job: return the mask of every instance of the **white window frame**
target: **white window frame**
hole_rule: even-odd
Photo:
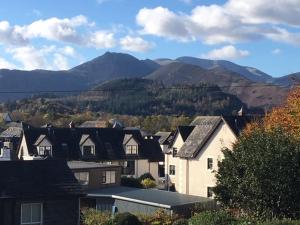
[[[105,182],[102,183],[106,184],[115,184],[116,182],[116,171],[114,170],[110,170],[108,171],[103,171],[104,174],[105,172]]]
[[[95,145],[82,145],[82,150],[81,148],[82,152],[82,155],[83,157],[87,155],[84,154],[84,148],[86,147],[90,147],[91,149],[91,153],[94,157],[95,155]]]
[[[169,165],[169,175],[172,175],[172,176],[176,175],[176,166],[174,165]],[[171,166],[173,168],[172,171],[175,171],[171,174]]]
[[[214,159],[210,157],[208,157],[207,160],[207,170],[213,170],[214,163]],[[210,161],[211,159],[211,163]]]
[[[52,146],[38,146],[38,153],[40,156],[44,156],[45,155],[45,151],[50,151],[50,154],[48,155],[52,156]],[[40,153],[43,152],[43,154]]]
[[[43,223],[43,203],[37,202],[33,202],[35,203],[21,203],[21,221],[20,219],[21,225],[42,225]],[[32,222],[32,205],[40,205],[40,209],[41,215],[40,214],[41,221],[39,222]],[[30,210],[31,216],[30,214],[31,220],[30,222],[23,222],[23,217],[22,219],[23,213],[23,206],[26,205],[30,205]]]
[[[89,183],[89,172],[83,171],[79,172],[76,172],[74,173],[75,177],[80,184],[84,185],[88,185]],[[84,179],[81,178],[88,178],[83,180]]]
[[[138,146],[136,145],[126,145],[126,154],[129,155],[137,155],[138,153]]]

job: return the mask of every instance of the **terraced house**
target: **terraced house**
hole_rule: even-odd
[[[216,185],[215,173],[218,169],[218,161],[222,161],[223,157],[222,149],[227,148],[231,149],[233,144],[236,140],[241,131],[252,118],[253,117],[241,116],[232,116],[228,117],[222,116],[199,116],[188,126],[182,126],[177,129],[167,149],[164,150],[165,156],[165,168],[167,189],[175,188],[176,191],[180,193],[213,198],[212,188]]]
[[[63,128],[58,128],[49,126],[41,128],[24,128],[22,134],[19,147],[17,151],[17,157],[23,160],[46,159],[65,159],[69,161],[77,160],[102,163],[120,165],[122,166],[122,175],[137,177],[145,173],[151,173],[154,178],[158,180],[159,176],[164,171],[158,163],[164,161],[164,155],[163,155],[158,141],[158,137],[154,136],[142,136],[140,131],[136,129],[99,128],[81,128],[77,127]]]

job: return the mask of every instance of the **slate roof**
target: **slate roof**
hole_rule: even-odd
[[[255,118],[248,116],[229,116],[225,117],[221,116],[198,116],[191,122],[190,126],[195,126],[193,130],[186,140],[182,147],[180,149],[177,154],[178,157],[187,158],[191,158],[196,157],[206,143],[222,121],[226,123],[230,127],[234,134],[238,136],[245,127],[247,123],[251,122]]]
[[[79,126],[79,127],[88,128],[103,128],[107,127],[107,121],[99,120],[95,120],[97,121],[86,121]]]
[[[43,140],[47,138],[45,134],[41,134],[35,142],[34,145],[35,146],[39,145]]]
[[[169,144],[168,139],[172,133],[173,132],[164,132],[160,131],[156,133],[155,136],[159,136],[159,140],[158,140],[161,146],[162,145],[167,145]]]
[[[66,162],[61,160],[31,160],[29,161],[1,161],[0,164],[0,185],[0,198],[37,198],[74,195],[83,195],[84,193],[81,187],[78,183],[72,172],[68,167]]]
[[[163,155],[157,139],[150,141],[143,138],[139,130],[126,130],[110,128],[36,128],[24,129],[23,134],[26,140],[28,147],[29,154],[33,156],[38,154],[34,144],[41,135],[45,135],[52,144],[52,154],[54,158],[61,158],[71,160],[81,160],[81,156],[80,143],[82,139],[87,137],[91,138],[95,145],[95,153],[96,155],[94,159],[90,159],[90,161],[117,160],[127,159],[123,146],[123,141],[126,134],[133,136],[136,141],[140,144],[139,149],[139,156],[130,156],[138,158],[145,159],[150,158],[155,161],[160,161],[163,159]]]
[[[202,203],[213,202],[214,200],[208,198],[196,196],[181,194],[176,192],[172,192],[154,189],[142,189],[120,186],[115,187],[101,188],[102,189],[88,191],[87,197],[110,197],[115,199],[119,199],[127,201],[137,202],[142,204],[159,206],[163,208],[168,208],[170,209],[177,206],[181,206],[193,204],[198,203]]]
[[[20,138],[22,134],[23,128],[27,128],[31,127],[30,125],[22,122],[11,122],[7,124],[7,127],[9,127],[0,134],[0,138]]]

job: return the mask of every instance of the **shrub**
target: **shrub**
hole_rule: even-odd
[[[189,225],[232,225],[234,222],[235,224],[235,219],[227,213],[223,211],[210,212],[208,211],[206,212],[204,212],[197,214],[190,219],[189,221]]]
[[[143,188],[143,186],[138,179],[131,177],[122,177],[121,180],[121,185],[131,187],[139,188]]]
[[[82,220],[83,224],[88,225],[109,225],[110,217],[110,213],[106,212],[101,212],[97,211],[94,209],[87,209],[82,212]]]
[[[274,220],[262,222],[257,224],[258,225],[300,225],[300,221],[299,220],[295,221],[297,220],[291,220],[285,219],[283,220]]]
[[[150,179],[154,181],[155,181],[155,180],[151,174],[152,173],[145,173],[139,177],[140,182],[145,179]]]
[[[128,213],[119,213],[119,215],[118,213],[114,219],[114,221],[115,225],[142,225],[142,224],[136,216],[132,214]]]
[[[188,220],[186,219],[181,218],[183,219],[179,219],[172,223],[174,224],[171,225],[188,225]]]
[[[141,184],[142,184],[144,188],[148,189],[151,188],[155,188],[156,186],[156,185],[155,181],[151,180],[153,179],[147,178],[143,180],[142,179]]]

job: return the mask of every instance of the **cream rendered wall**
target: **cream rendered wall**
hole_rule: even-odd
[[[159,175],[158,177],[159,173],[158,175],[159,168],[158,170],[159,166],[159,163],[157,162],[149,162],[149,171],[153,177],[156,181],[157,182],[159,182]]]
[[[207,187],[214,187],[216,183],[215,173],[213,171],[217,171],[218,169],[217,163],[224,158],[223,154],[221,150],[226,147],[230,149],[232,148],[232,144],[237,140],[235,135],[224,121],[219,125],[219,126],[210,139],[195,159],[189,159],[189,172],[187,178],[188,184],[188,188],[186,192],[180,192],[187,194],[200,196],[207,197]],[[213,170],[207,169],[207,158],[213,158]]]
[[[181,171],[180,173],[180,168],[179,164],[180,158],[176,157],[173,157],[172,151],[171,153],[169,154],[165,154],[165,168],[166,180],[167,182],[175,184],[176,191],[178,189],[179,181],[180,177]],[[172,150],[172,148],[177,148],[177,152],[181,148],[184,143],[184,142],[180,134],[178,133],[175,138],[175,140],[171,149]],[[169,168],[170,165],[175,165],[175,175],[170,175]]]
[[[20,143],[18,154],[18,159],[22,159],[22,157],[25,161],[26,159],[24,158],[29,157],[28,149],[25,137],[23,136],[22,135],[21,145]]]
[[[138,177],[144,174],[145,173],[149,172],[149,163],[147,159],[138,159],[140,160],[135,160],[135,177]]]

